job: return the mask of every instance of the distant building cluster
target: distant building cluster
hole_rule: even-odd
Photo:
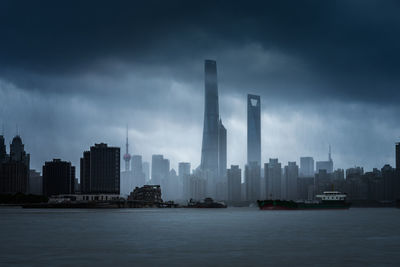
[[[261,158],[261,96],[251,94],[247,94],[247,162],[241,169],[239,165],[227,166],[227,130],[223,124],[219,111],[217,64],[212,60],[206,60],[204,65],[205,93],[204,120],[201,151],[201,161],[198,167],[192,169],[191,162],[178,162],[178,173],[170,167],[170,161],[161,154],[152,154],[151,163],[143,160],[141,155],[129,153],[128,130],[127,128],[125,151],[123,155],[124,168],[121,172],[120,159],[120,147],[111,147],[104,143],[96,144],[83,153],[80,163],[80,179],[77,178],[76,168],[70,162],[59,159],[45,162],[41,173],[29,168],[30,155],[26,153],[20,136],[16,134],[10,145],[10,153],[7,154],[4,136],[0,136],[0,194],[28,193],[47,196],[79,194],[82,199],[91,200],[116,199],[120,196],[141,201],[176,200],[186,201],[190,199],[199,200],[209,197],[235,204],[254,202],[259,199],[288,200],[314,200],[316,195],[328,190],[336,190],[346,193],[350,201],[357,203],[377,203],[392,202],[400,197],[400,143],[395,144],[395,169],[389,165],[367,172],[361,167],[335,170],[329,145],[328,159],[324,161],[316,161],[310,156],[300,157],[299,164],[292,160],[285,165],[277,158],[271,158],[265,163]]]

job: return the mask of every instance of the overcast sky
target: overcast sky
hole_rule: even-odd
[[[151,161],[151,154],[161,154],[170,159],[174,169],[179,161],[189,161],[196,168],[200,161],[204,105],[204,59],[217,60],[220,106],[220,114],[228,134],[228,164],[239,164],[242,168],[246,160],[246,94],[261,94],[262,114],[262,161],[277,156],[285,165],[289,161],[299,161],[299,156],[313,156],[315,160],[326,160],[330,143],[335,169],[362,165],[368,170],[374,167],[381,168],[385,163],[394,164],[394,143],[400,140],[400,92],[400,5],[398,1],[242,1],[55,1],[6,1],[0,1],[0,123],[4,124],[7,143],[11,142],[17,124],[26,149],[31,155],[31,167],[40,170],[44,161],[59,158],[70,161],[79,168],[79,158],[92,144],[102,142],[121,147],[121,156],[124,152],[125,128],[129,123],[130,153],[143,155],[144,160]]]

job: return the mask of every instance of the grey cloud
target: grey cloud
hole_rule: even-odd
[[[176,1],[148,1],[144,2],[124,1],[40,1],[1,1],[0,6],[0,30],[2,38],[0,45],[0,120],[6,124],[8,139],[12,136],[15,121],[20,125],[24,141],[32,154],[34,168],[40,168],[43,161],[58,156],[77,163],[82,151],[94,143],[103,141],[123,147],[126,123],[130,124],[133,151],[143,154],[148,161],[152,153],[163,153],[173,161],[173,165],[180,160],[199,162],[203,106],[203,60],[207,58],[217,59],[218,65],[221,115],[228,130],[228,162],[243,164],[245,152],[245,97],[248,92],[260,94],[263,108],[263,159],[278,156],[284,161],[295,160],[304,153],[324,159],[328,142],[332,143],[338,166],[343,167],[359,163],[369,167],[378,167],[385,162],[391,162],[392,144],[398,136],[399,66],[400,56],[398,52],[400,23],[398,16],[399,4],[395,1],[276,1],[272,2],[260,1],[204,1],[198,2]]]

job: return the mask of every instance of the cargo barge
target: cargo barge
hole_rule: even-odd
[[[337,191],[326,191],[322,193],[324,194],[316,195],[316,198],[320,200],[316,202],[300,202],[280,200],[258,200],[257,203],[261,211],[262,210],[314,210],[337,209],[350,209],[351,203],[346,202],[346,194],[341,193]]]

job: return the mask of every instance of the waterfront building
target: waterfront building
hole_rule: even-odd
[[[21,137],[17,134],[13,139],[10,145],[10,153],[11,154],[7,155],[3,136],[0,136],[0,193],[6,193],[10,194],[21,193],[28,193],[29,189],[29,185],[30,155],[25,152]]]
[[[162,197],[160,185],[145,185],[142,187],[137,187],[132,191],[128,197],[129,202],[130,201],[140,201],[150,203],[156,203],[163,202]]]
[[[29,175],[29,193],[35,195],[42,195],[43,193],[43,178],[40,172],[38,172],[34,170],[30,170]]]
[[[190,199],[197,200],[201,200],[205,198],[207,193],[207,180],[203,178],[197,174],[193,174],[189,176],[189,194],[188,198]]]
[[[271,158],[270,160],[269,158],[269,163],[265,163],[264,166],[264,176],[266,187],[266,191],[267,199],[281,199],[281,192],[282,174],[282,170],[281,163],[279,163],[277,158]]]
[[[90,147],[90,151],[85,151],[81,160],[81,182],[82,192],[88,194],[120,194],[120,147],[108,147],[107,144],[101,143]]]
[[[260,199],[260,188],[261,182],[260,165],[256,162],[251,162],[245,165],[245,172],[246,194],[246,200],[249,201],[255,201]]]
[[[45,162],[45,164],[42,171],[43,175],[43,195],[48,196],[63,194],[75,194],[75,167],[71,165],[71,162],[62,161],[59,159],[53,159],[53,161]]]
[[[269,159],[269,163],[264,164],[264,177],[266,186],[266,190],[267,198],[270,199],[281,199],[281,192],[282,174],[282,170],[281,163],[279,163],[277,158],[273,159]]]
[[[293,200],[293,201],[297,200],[297,194],[298,186],[297,181],[298,183],[299,170],[298,165],[294,162],[288,162],[288,165],[284,167],[284,185],[282,185],[282,199],[289,200]]]
[[[6,145],[5,144],[5,139],[3,135],[0,135],[0,164],[6,161],[7,157]]]
[[[228,179],[227,188],[228,193],[227,196],[227,200],[231,202],[237,202],[241,201],[241,170],[238,165],[231,165],[231,168],[227,170],[227,181]]]
[[[184,197],[182,198],[185,199],[190,199],[190,185],[189,178],[191,171],[191,164],[188,162],[179,162],[178,165],[178,174],[180,181],[182,185],[182,192],[180,196]]]

